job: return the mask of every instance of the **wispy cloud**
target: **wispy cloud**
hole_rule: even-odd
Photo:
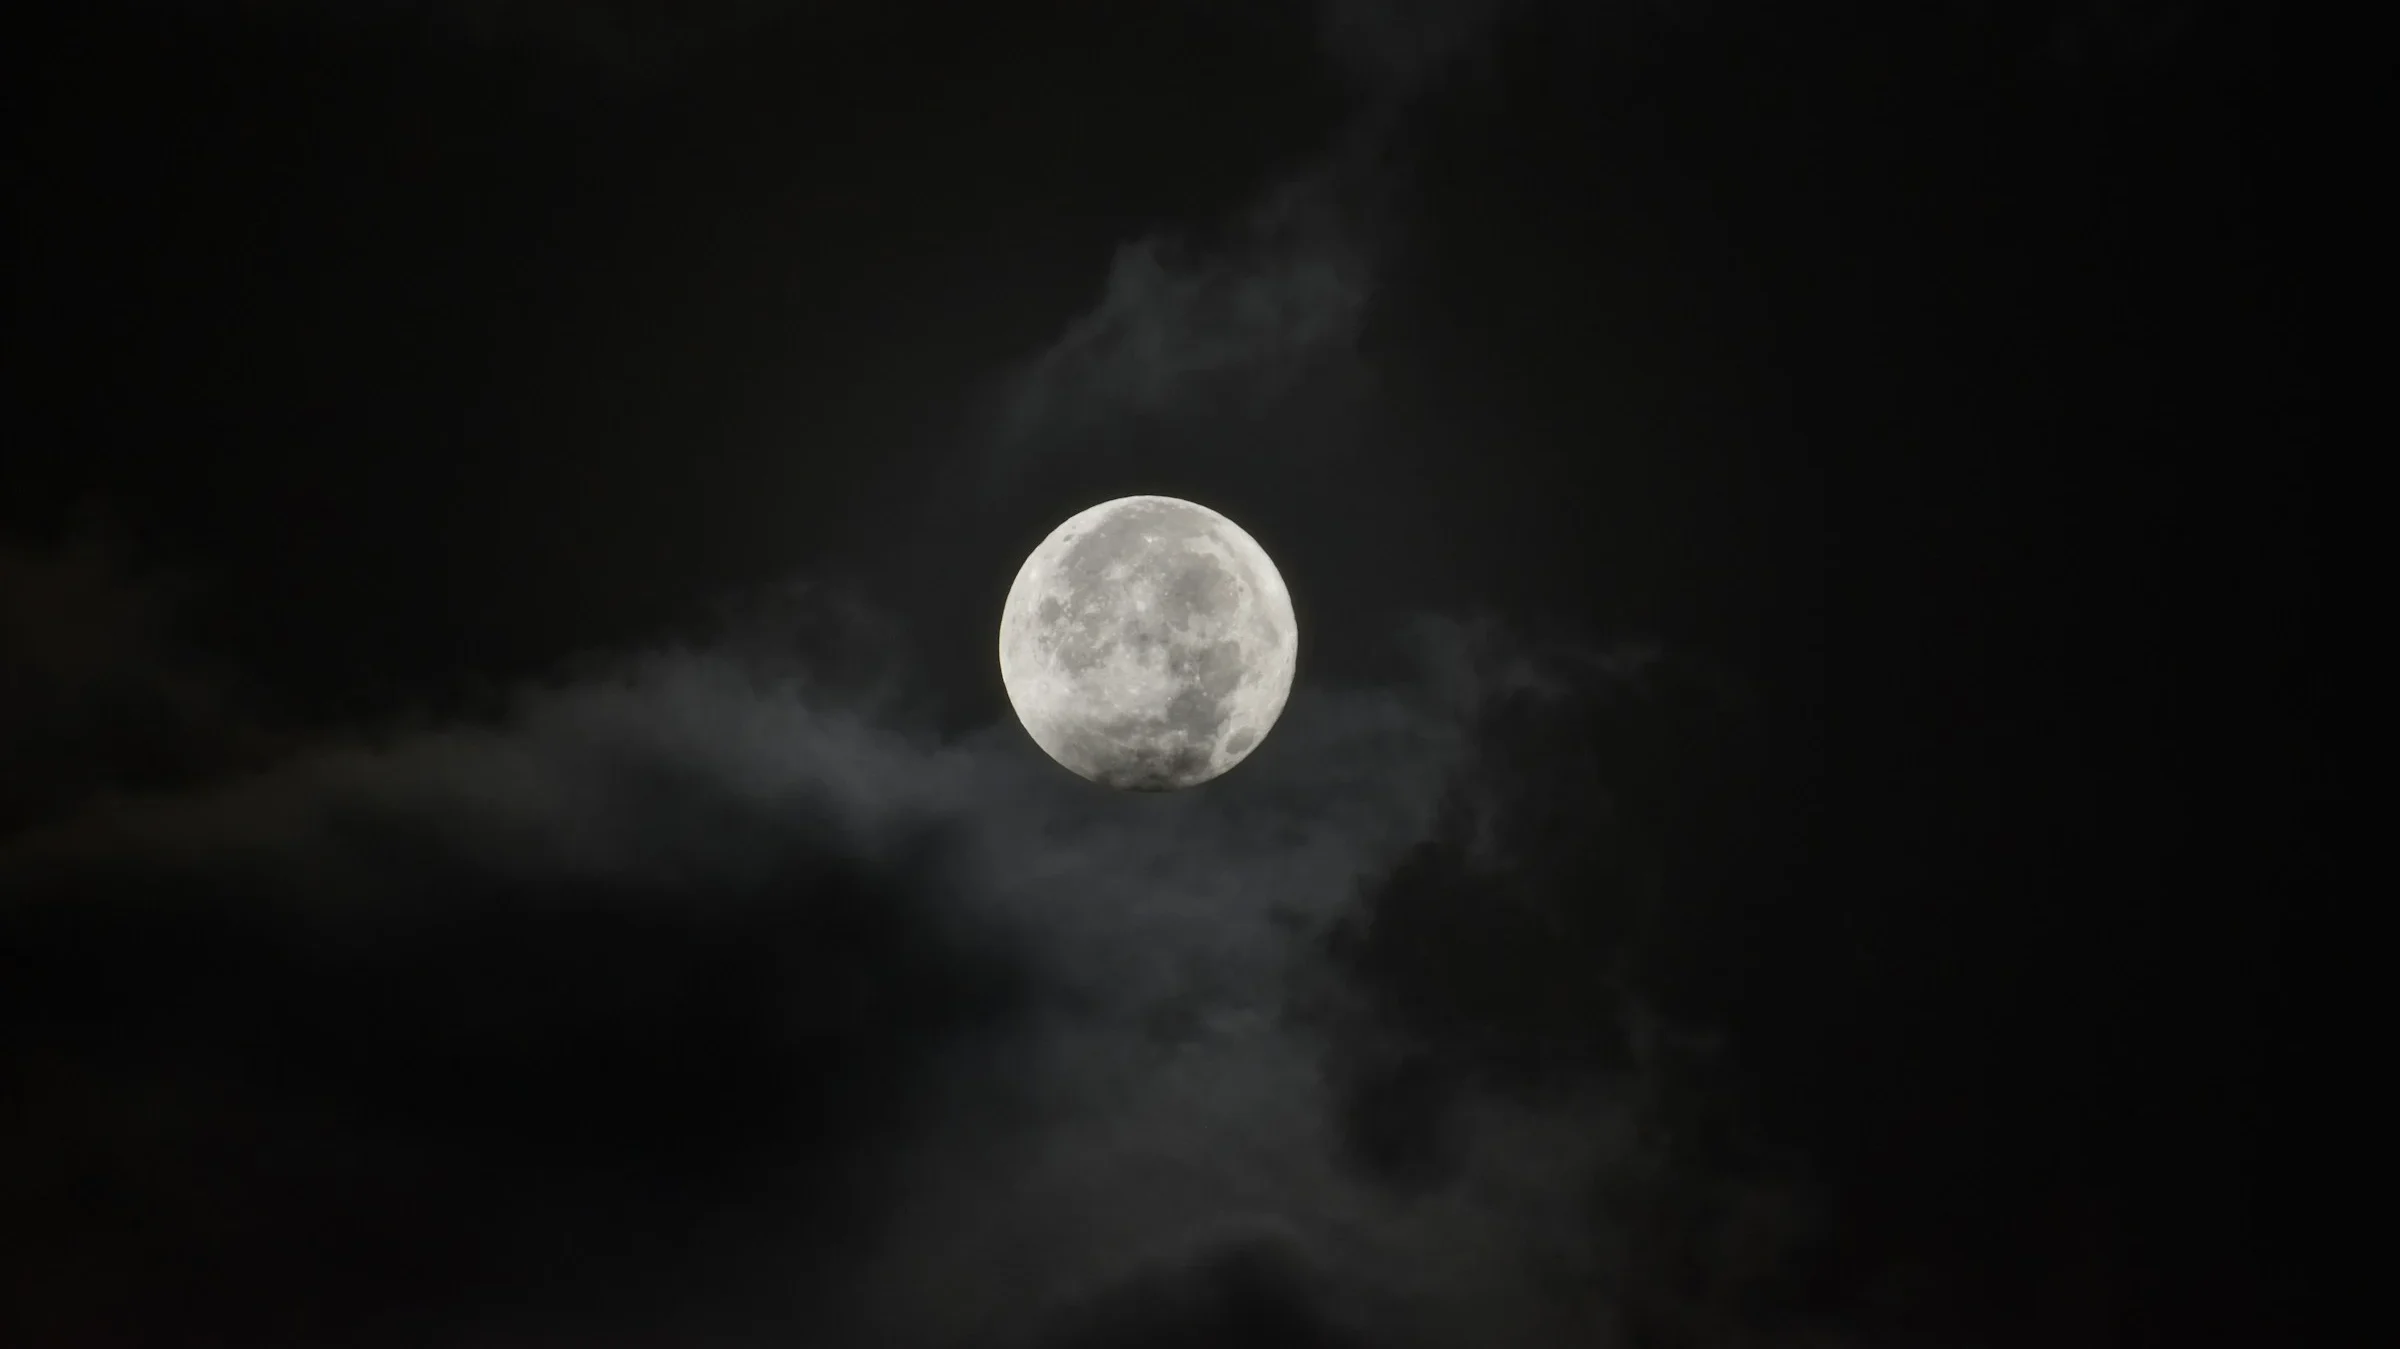
[[[1109,263],[1098,302],[1010,376],[1000,402],[993,448],[1002,462],[1018,463],[1097,428],[1162,413],[1207,409],[1256,415],[1314,375],[1344,368],[1372,295],[1392,137],[1405,108],[1467,54],[1510,7],[1501,0],[1331,0],[1320,12],[1323,44],[1357,95],[1356,113],[1317,161],[1265,188],[1213,245],[1168,230],[1122,244]]]

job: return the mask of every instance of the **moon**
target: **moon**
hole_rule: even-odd
[[[1111,500],[1086,509],[1060,524],[1025,560],[1007,597],[999,629],[999,665],[1010,701],[1029,735],[1055,761],[1090,781],[1119,790],[1168,792],[1217,778],[1247,757],[1270,731],[1286,704],[1296,665],[1298,631],[1289,590],[1267,554],[1246,531],[1208,507],[1175,498],[1146,495]]]

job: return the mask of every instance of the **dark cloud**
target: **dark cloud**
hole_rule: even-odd
[[[1304,690],[1253,762],[1211,789],[1156,799],[1097,792],[1044,762],[1012,726],[938,740],[866,668],[820,677],[808,648],[759,634],[860,631],[836,598],[803,590],[735,622],[734,637],[591,667],[491,720],[318,749],[210,789],[118,802],[20,836],[1,855],[9,1073],[32,1086],[6,1147],[12,1224],[45,1240],[8,1300],[41,1342],[463,1344],[608,1327],[637,1343],[731,1326],[742,1343],[806,1325],[822,1344],[1149,1343],[1170,1323],[1207,1342],[1552,1344],[1610,1311],[1528,1272],[1589,1267],[1596,1230],[1576,1182],[1622,1163],[1632,1098],[1591,1074],[1538,1101],[1493,1093],[1451,1069],[1352,1071],[1376,1050],[1324,998],[1383,997],[1323,954],[1366,885],[1441,831],[1487,704],[1527,686],[1570,697],[1580,678],[1455,624],[1423,628],[1419,680],[1387,689]]]
[[[1370,1341],[1341,1324],[1307,1258],[1286,1235],[1269,1228],[1217,1237],[1184,1257],[1154,1261],[1058,1313],[1057,1324],[1040,1338],[1041,1349],[1370,1349]]]
[[[153,787],[189,781],[270,750],[271,740],[244,707],[233,678],[192,650],[185,628],[198,587],[192,578],[139,561],[124,531],[103,515],[87,511],[62,535],[48,543],[0,541],[0,831],[67,808],[103,789]]]
[[[999,951],[963,943],[932,913],[948,862],[938,829],[881,855],[801,800],[756,795],[718,774],[602,738],[543,741],[539,733],[306,762],[222,793],[86,822],[6,857],[0,1056],[23,1091],[0,1152],[16,1238],[39,1237],[39,1254],[12,1263],[8,1304],[21,1343],[475,1343],[521,1319],[549,1336],[689,1322],[693,1304],[755,1295],[726,1269],[763,1243],[791,1252],[778,1278],[806,1281],[839,1258],[905,1138],[911,1097],[946,1044],[1004,1020],[1018,993]],[[549,800],[516,817],[497,797],[548,790]]]

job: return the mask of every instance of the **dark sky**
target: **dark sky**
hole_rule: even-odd
[[[2276,1253],[2279,955],[2309,753],[2302,465],[2314,418],[2282,191],[2293,66],[2273,33],[2165,0],[2023,4],[1305,0],[889,4],[108,0],[58,9],[8,43],[7,351],[0,449],[0,1249],[0,1342],[41,1346],[752,1347],[2120,1346],[2288,1340],[2297,1290]],[[991,653],[999,603],[1024,553],[1075,510],[1146,491],[1221,509],[1275,556],[1301,614],[1301,677],[1277,731],[1233,774],[1167,798],[1107,794],[1051,765],[1013,722]]]

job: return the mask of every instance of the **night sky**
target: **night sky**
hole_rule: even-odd
[[[102,0],[61,8],[8,42],[7,344],[0,461],[0,1343],[66,1349],[985,1349],[2120,1346],[2295,1342],[2276,1151],[2283,916],[2318,866],[2300,843],[2308,752],[2304,451],[2314,437],[2284,173],[2294,64],[2260,26],[2174,2],[1351,0],[800,4],[777,0]],[[1000,604],[1025,553],[1076,510],[1134,492],[1190,497],[1240,522],[1277,561],[1300,614],[1300,677],[1276,731],[1232,773],[1180,794],[1109,793],[1047,760],[1013,719],[993,654]]]

